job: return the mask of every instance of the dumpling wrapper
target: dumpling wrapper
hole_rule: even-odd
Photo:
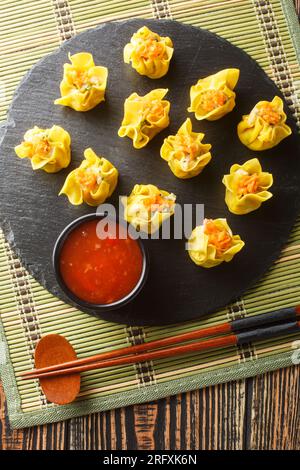
[[[210,154],[211,145],[201,143],[204,137],[203,133],[192,132],[192,124],[190,119],[188,118],[179,129],[176,135],[170,135],[165,139],[160,151],[161,158],[168,162],[168,164],[173,174],[179,178],[184,179],[190,178],[198,175],[211,160],[211,152]]]
[[[132,67],[141,75],[149,76],[149,78],[156,79],[160,78],[168,72],[170,61],[174,52],[172,40],[168,37],[162,37],[145,26],[136,31],[131,38],[130,43],[126,44],[123,55],[125,63],[131,63]]]
[[[292,132],[290,127],[286,124],[285,124],[287,117],[283,109],[283,102],[280,97],[275,96],[271,102],[265,101],[259,101],[249,114],[242,117],[242,121],[238,124],[237,131],[240,141],[251,150],[260,151],[269,149],[277,145],[285,138],[289,136]]]
[[[80,166],[69,173],[61,190],[59,195],[65,194],[68,198],[70,203],[74,205],[79,205],[85,202],[93,207],[103,203],[109,196],[111,196],[116,187],[118,180],[118,171],[113,164],[103,157],[98,157],[90,147],[84,151],[84,156],[85,158],[80,165]]]
[[[244,247],[245,243],[241,239],[239,235],[233,235],[231,230],[225,218],[212,219],[205,219],[202,225],[195,228],[192,232],[188,242],[188,252],[190,257],[195,264],[202,267],[207,268],[215,267],[223,262],[230,262],[237,253]]]
[[[125,101],[124,106],[124,117],[120,128],[119,129],[118,134],[121,138],[126,136],[132,139],[134,148],[139,149],[147,145],[150,140],[169,125],[169,118],[170,102],[163,99],[169,89],[154,89],[144,96],[140,96],[136,93],[132,93]]]
[[[122,197],[122,203],[124,207],[124,218],[129,223],[137,230],[152,234],[156,232],[164,221],[169,218],[174,214],[176,197],[174,194],[160,189],[156,186],[151,184],[145,185],[136,184],[129,196]]]
[[[242,165],[236,164],[232,165],[230,169],[230,174],[224,176],[222,181],[226,188],[225,201],[230,211],[231,212],[238,215],[247,214],[259,208],[261,204],[272,197],[272,193],[267,190],[273,185],[273,178],[272,174],[262,171],[259,159],[255,158],[250,160],[249,160]]]
[[[234,91],[233,91],[238,81],[240,72],[239,69],[233,68],[221,70],[217,73],[198,80],[197,84],[192,86],[190,90],[190,97],[191,103],[188,109],[189,112],[194,112],[197,120],[201,120],[205,119],[212,121],[222,118],[223,116],[232,111],[235,106],[235,99],[236,95]]]
[[[48,173],[55,173],[68,166],[71,159],[71,139],[69,133],[61,127],[55,125],[48,129],[42,129],[36,126],[25,133],[23,142],[19,145],[15,147],[15,152],[19,158],[26,158],[30,159],[33,170],[42,169]]]
[[[69,54],[70,65],[69,63],[64,64],[64,72],[63,79],[60,85],[61,98],[55,100],[53,104],[57,104],[70,107],[77,111],[89,111],[104,100],[108,74],[108,68],[101,66],[96,66],[94,62],[92,54],[83,52],[72,55]]]

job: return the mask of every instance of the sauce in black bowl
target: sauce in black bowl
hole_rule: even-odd
[[[101,214],[90,214],[76,220],[67,227],[58,238],[54,251],[54,266],[59,284],[68,296],[80,306],[91,308],[117,308],[123,306],[140,291],[145,281],[147,273],[147,257],[141,241],[133,239],[129,234],[126,225]]]

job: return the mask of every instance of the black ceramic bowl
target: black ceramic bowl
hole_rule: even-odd
[[[106,217],[116,224],[123,225],[127,229],[127,224],[124,222],[103,213],[94,213],[85,215],[76,219],[67,226],[64,229],[59,236],[55,244],[53,251],[53,266],[57,281],[61,289],[72,302],[74,304],[80,309],[87,309],[96,313],[111,310],[119,309],[128,303],[139,294],[145,283],[147,278],[149,267],[149,259],[148,254],[140,237],[136,240],[139,245],[143,258],[143,262],[141,275],[137,283],[131,292],[119,300],[109,304],[96,304],[85,301],[76,296],[66,285],[61,275],[60,268],[60,262],[59,264],[61,250],[69,234],[76,228],[83,223],[90,220],[97,219],[101,220]]]

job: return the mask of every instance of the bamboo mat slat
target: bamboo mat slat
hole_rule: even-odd
[[[273,309],[300,304],[300,218],[291,233],[289,242],[265,277],[236,302],[201,320],[160,327],[128,327],[107,322],[91,317],[65,304],[50,294],[27,273],[0,233],[0,373],[7,398],[9,419],[14,428],[57,421],[94,412],[147,401],[196,388],[255,375],[292,364],[292,356],[300,335],[289,336],[240,347],[230,347],[220,350],[195,353],[179,358],[168,358],[138,364],[83,373],[80,395],[74,404],[60,407],[48,403],[36,381],[22,381],[19,374],[32,366],[35,345],[42,335],[55,332],[65,335],[72,343],[81,358],[98,352],[106,351],[142,341],[146,342],[212,325],[216,325],[226,320],[264,313]],[[260,64],[281,89],[300,128],[300,68],[299,59],[300,37],[296,14],[291,0],[129,0],[122,2],[115,0],[38,0],[0,0],[0,120],[4,121],[15,89],[23,75],[42,57],[76,34],[105,21],[139,17],[169,18],[208,29],[222,36],[247,52]]]

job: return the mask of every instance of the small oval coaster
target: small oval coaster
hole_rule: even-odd
[[[56,334],[50,334],[40,339],[35,350],[35,366],[37,369],[50,366],[61,363],[71,361],[77,359],[76,352],[69,342],[63,336]],[[58,377],[40,378],[40,384],[45,395],[50,402],[62,405],[74,401],[80,390],[80,374],[76,374],[59,376]]]

